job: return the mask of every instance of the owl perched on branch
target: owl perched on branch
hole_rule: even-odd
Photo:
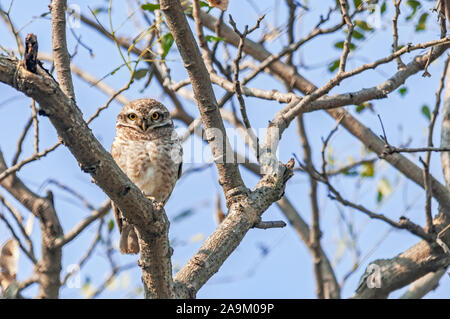
[[[182,147],[176,132],[169,112],[165,106],[153,99],[137,99],[124,106],[117,118],[116,127],[116,133],[111,150],[111,155],[124,172],[141,190],[146,197],[165,205],[181,173],[182,163]],[[120,249],[122,253],[135,254],[139,252],[138,235],[135,229],[113,203],[113,211],[120,233]]]

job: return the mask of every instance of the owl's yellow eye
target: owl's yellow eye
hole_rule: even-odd
[[[133,121],[136,120],[137,116],[135,115],[137,114],[132,113],[128,114],[128,118]]]
[[[156,112],[155,112],[151,115],[151,119],[154,121],[158,120],[160,117],[160,113]]]

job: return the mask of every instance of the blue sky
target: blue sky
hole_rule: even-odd
[[[198,298],[315,298],[315,287],[311,256],[291,226],[281,229],[251,230],[221,268],[198,293]],[[405,231],[393,230],[382,222],[373,221],[328,199],[326,188],[319,186],[319,203],[321,211],[322,245],[331,261],[336,263],[335,271],[339,281],[350,270],[353,260],[350,252],[343,250],[348,234],[339,217],[346,216],[359,236],[358,246],[364,259],[358,269],[343,286],[342,297],[351,296],[364,270],[371,261],[380,258],[391,258],[417,243],[418,239]],[[176,271],[185,263],[217,225],[213,217],[216,194],[221,194],[216,168],[212,167],[187,176],[179,181],[165,209],[171,221],[170,237],[174,247],[173,266]],[[433,105],[443,64],[441,59],[428,68],[433,77],[425,78],[419,74],[408,79],[406,95],[394,92],[386,99],[372,102],[377,113],[366,111],[356,116],[376,133],[382,134],[376,113],[380,115],[390,142],[396,146],[411,140],[411,147],[425,145],[427,121],[421,112],[422,105]],[[405,214],[414,221],[424,226],[424,191],[403,177],[385,162],[377,161],[375,178],[338,178],[332,181],[343,195],[395,220]],[[65,231],[70,230],[79,220],[91,214],[69,194],[46,182],[51,178],[75,188],[97,207],[107,198],[90,180],[90,176],[82,172],[68,150],[62,146],[48,156],[23,168],[18,175],[30,188],[43,195],[46,188],[54,190],[57,211]],[[30,115],[29,98],[4,85],[0,85],[0,147],[9,164],[15,152],[17,139]],[[116,47],[96,32],[82,25],[72,30],[85,45],[93,49],[94,57],[79,45],[73,63],[99,78],[108,74],[122,63]],[[309,67],[300,67],[299,72],[319,87],[332,76],[327,67],[329,63],[339,57],[340,52],[333,44],[346,38],[342,31],[307,43],[296,54],[293,61]],[[31,32],[37,34],[40,52],[51,53],[50,21],[48,17],[29,21],[48,10],[48,1],[15,0],[11,10],[12,19],[21,30],[22,37]],[[260,14],[265,13],[263,27],[284,25],[287,20],[286,7],[277,5],[277,0],[265,1],[231,1],[228,12],[242,29],[245,24],[253,25]],[[388,10],[377,31],[366,36],[366,40],[358,42],[360,49],[350,55],[348,69],[387,55],[392,51],[392,3],[387,0]],[[365,155],[363,145],[341,127],[333,138],[329,149],[337,167]],[[323,111],[305,115],[306,128],[312,145],[314,162],[320,166],[321,139],[334,127],[334,120]],[[358,90],[379,84],[396,72],[396,62],[346,80],[329,94]],[[75,92],[78,104],[86,119],[108,100],[107,96],[74,76]],[[309,188],[306,176],[297,172],[288,183],[286,194],[306,221],[310,220]],[[90,126],[97,137],[108,151],[115,133],[115,119],[122,106],[114,101]],[[92,289],[102,282],[110,270],[101,245],[80,273],[81,286],[88,281]],[[114,285],[100,296],[109,298],[142,297],[131,293],[140,286],[140,270],[136,267],[121,273]],[[410,10],[404,5],[399,25],[401,43],[430,41],[439,37],[439,27],[431,14],[426,32],[416,33],[412,25],[403,18]],[[264,128],[283,104],[246,97],[247,108],[253,127]],[[63,277],[71,264],[76,264],[85,252],[97,230],[96,223],[63,249]],[[335,1],[308,1],[309,11],[300,18],[295,31],[298,38],[307,34]],[[279,157],[284,163],[295,154],[302,157],[301,147],[294,122],[285,132],[280,144]],[[131,99],[148,97],[157,98],[172,109],[171,100],[164,95],[155,80],[141,93],[145,80],[139,80],[124,95]],[[45,149],[57,141],[56,133],[47,118],[40,117],[40,148]],[[173,50],[168,56],[172,78],[176,81],[185,79],[187,75],[177,51]],[[119,26],[129,13],[125,1],[113,1],[112,16],[114,25]],[[263,74],[248,86],[285,91],[283,85]],[[130,77],[125,67],[104,81],[116,89],[123,87]],[[79,6],[82,13],[90,16],[90,9],[108,6],[108,1],[68,1]],[[449,298],[450,279],[445,275],[438,288],[427,296],[431,298]],[[379,204],[376,200],[376,189],[383,178],[389,181],[392,192]],[[0,23],[0,44],[6,48],[15,48],[15,41],[4,25]],[[62,298],[82,298],[87,290],[64,287],[61,291]],[[288,43],[285,33],[280,39],[267,43],[266,48],[275,54]],[[278,208],[273,204],[263,216],[264,220],[286,220]],[[19,268],[19,279],[26,279],[33,269],[22,255]],[[127,21],[117,33],[136,36],[138,32],[132,21]],[[436,153],[432,158],[432,173],[443,182],[439,157]],[[123,265],[135,261],[137,257],[114,253],[116,264]],[[248,187],[253,187],[259,179],[242,168],[242,174]],[[186,111],[194,117],[199,115],[196,105],[182,98]],[[25,157],[32,153],[33,137],[30,133],[25,142]],[[10,238],[6,227],[0,223],[0,243]],[[68,46],[71,53],[76,49],[76,39],[68,31]],[[172,219],[187,209],[193,213],[178,222]],[[439,145],[440,117],[435,129],[434,144]],[[424,1],[420,12],[428,12],[434,2]],[[38,242],[40,237],[39,230],[36,226],[31,236]],[[413,55],[427,51],[417,51],[404,57],[404,62],[409,62]],[[328,27],[339,21],[339,15],[333,15]],[[36,294],[36,286],[26,291],[27,297]],[[107,14],[100,14],[99,19],[107,26]],[[3,10],[9,6],[10,1],[0,0]],[[221,89],[215,88],[218,99],[224,94]],[[203,163],[185,164],[185,170]],[[117,228],[113,232],[113,241],[118,242]],[[250,38],[257,40],[260,34],[258,30]],[[394,298],[402,294],[401,290],[391,294]],[[213,9],[211,13],[218,17],[219,10]],[[349,110],[355,114],[355,106],[348,106]],[[27,211],[19,206],[23,215],[27,216]],[[185,125],[177,122],[181,132]],[[433,201],[433,213],[438,205]],[[113,217],[109,213],[106,222]]]

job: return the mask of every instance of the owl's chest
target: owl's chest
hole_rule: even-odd
[[[164,201],[164,195],[172,189],[177,179],[178,162],[174,157],[179,151],[180,146],[176,143],[163,143],[159,141],[147,141],[143,142],[129,142],[124,145],[122,153],[122,160],[119,164],[124,171],[129,177],[146,195],[154,197],[160,201]]]

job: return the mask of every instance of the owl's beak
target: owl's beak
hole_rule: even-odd
[[[146,132],[146,130],[148,127],[146,121],[143,121],[142,123],[142,127],[141,125],[143,132]]]

